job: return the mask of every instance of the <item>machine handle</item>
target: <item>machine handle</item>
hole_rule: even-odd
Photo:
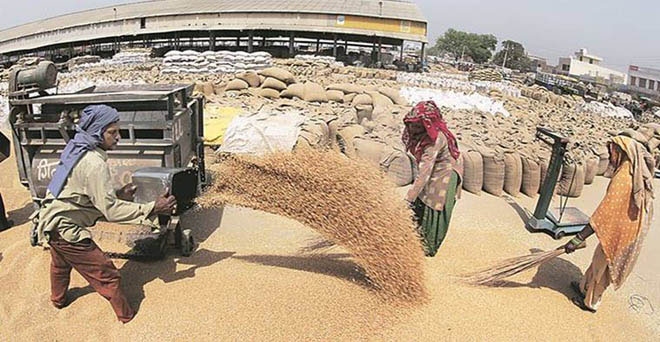
[[[543,127],[537,127],[537,132],[536,136],[540,139],[547,143],[551,145],[556,142],[567,143],[569,142],[569,139],[563,136],[558,133],[552,131],[547,128]],[[547,140],[543,139],[542,135],[548,136],[549,137],[553,139],[553,142],[548,142]]]

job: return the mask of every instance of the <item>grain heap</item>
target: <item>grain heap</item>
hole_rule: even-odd
[[[99,56],[87,55],[84,56],[76,57],[68,61],[68,67],[69,71],[72,71],[79,68],[85,68],[90,66],[94,64],[97,64],[101,62],[101,57]]]
[[[498,82],[503,80],[502,74],[498,71],[494,69],[488,68],[478,70],[471,72],[469,76],[470,80],[483,81],[487,81]]]
[[[424,258],[421,245],[410,212],[393,190],[393,185],[384,178],[382,174],[369,166],[350,160],[334,152],[319,152],[311,150],[303,150],[296,153],[284,153],[267,155],[261,158],[235,155],[211,167],[214,182],[199,203],[204,207],[215,207],[230,204],[252,208],[292,218],[314,229],[330,242],[345,248],[353,255],[380,296],[387,301],[419,303],[426,298],[423,265]]]

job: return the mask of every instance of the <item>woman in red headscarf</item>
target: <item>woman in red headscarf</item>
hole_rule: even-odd
[[[408,192],[406,198],[415,214],[425,246],[426,256],[434,256],[446,236],[453,209],[461,183],[463,168],[459,160],[460,153],[458,148],[456,139],[447,126],[439,109],[433,101],[425,101],[417,104],[404,119],[405,127],[402,139],[408,151],[414,156],[420,172]]]

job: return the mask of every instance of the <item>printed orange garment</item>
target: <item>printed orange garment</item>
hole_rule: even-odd
[[[604,198],[592,216],[590,223],[596,233],[605,253],[612,282],[617,290],[621,286],[632,270],[635,264],[645,237],[651,222],[653,211],[652,167],[650,170],[646,158],[648,153],[642,145],[627,137],[615,137],[610,144],[610,150],[614,157],[609,170],[613,175]]]

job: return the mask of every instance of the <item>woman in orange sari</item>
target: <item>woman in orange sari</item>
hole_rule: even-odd
[[[591,265],[580,282],[572,282],[571,285],[578,294],[573,300],[574,304],[586,311],[596,312],[600,303],[602,295],[609,285],[613,284],[616,289],[620,288],[632,270],[636,261],[653,216],[653,176],[654,164],[653,159],[643,145],[628,137],[617,136],[609,143],[610,161],[608,172],[612,177],[604,198],[592,216],[589,224],[568,243],[564,247],[567,253],[571,253],[595,232],[600,243],[597,247]]]

